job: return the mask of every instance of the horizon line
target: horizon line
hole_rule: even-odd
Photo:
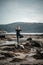
[[[6,25],[14,23],[43,23],[43,22],[12,22],[10,23],[1,23],[0,25]]]

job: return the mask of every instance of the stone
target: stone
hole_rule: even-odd
[[[19,62],[25,59],[26,55],[22,53],[15,53],[15,57],[12,58],[14,59],[10,62]]]
[[[6,51],[1,51],[0,54],[5,56],[6,57],[14,57],[14,53],[9,51],[10,52]]]
[[[5,59],[5,56],[0,54],[0,60]]]

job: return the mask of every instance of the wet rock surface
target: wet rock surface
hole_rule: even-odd
[[[36,59],[43,59],[43,53],[40,53],[38,50],[37,52],[33,57]]]
[[[36,43],[36,41],[33,43],[33,40],[29,38],[29,39],[27,39],[28,42],[25,42],[25,44],[23,43],[21,45],[18,45],[16,48],[15,44],[10,44],[10,45],[2,45],[0,46],[0,65],[43,65],[43,52],[42,52],[43,51],[43,46],[42,47],[40,45],[39,42]],[[35,45],[38,44],[38,45]],[[33,43],[33,44],[32,43]],[[37,51],[38,50],[38,51]],[[41,52],[42,52],[42,53]]]

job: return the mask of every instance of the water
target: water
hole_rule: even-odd
[[[38,35],[43,34],[43,33],[22,33],[20,34],[26,35],[27,34]],[[8,34],[17,34],[15,32],[11,32],[9,33],[5,33]]]

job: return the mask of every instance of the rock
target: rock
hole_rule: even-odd
[[[0,54],[0,60],[5,59],[5,56]]]
[[[41,53],[41,52],[37,50],[37,52],[33,57],[37,59],[43,59],[43,53]]]
[[[24,48],[28,50],[29,51],[31,47],[29,43],[25,43],[27,44],[24,44]]]
[[[8,63],[9,62],[13,60],[13,56],[12,58],[7,58]]]
[[[43,54],[41,53],[42,54],[37,54],[33,56],[35,59],[43,59]]]
[[[21,53],[15,53],[15,58],[23,59],[27,56],[25,54]]]
[[[31,46],[36,47],[41,47],[41,45],[36,41],[32,41]]]
[[[30,52],[32,53],[36,53],[36,49],[35,48],[31,48]]]
[[[13,39],[9,37],[9,38],[6,39],[9,41],[13,41]]]
[[[12,52],[5,51],[1,51],[0,54],[5,56],[6,57],[14,57],[14,53]]]
[[[27,56],[25,54],[21,53],[15,53],[15,57],[12,58],[14,59],[10,62],[19,62],[25,58]]]
[[[21,49],[24,49],[24,46],[22,45],[20,45]]]
[[[14,48],[23,50],[24,48],[24,46],[23,45],[19,45],[19,44]]]
[[[2,50],[4,50],[11,51],[15,49],[15,47],[7,47]]]
[[[24,46],[29,46],[29,43],[25,43],[27,44],[24,44]]]
[[[9,62],[19,62],[23,60],[18,58],[17,58],[13,58],[13,60]]]
[[[27,38],[27,41],[32,41],[32,38]]]

